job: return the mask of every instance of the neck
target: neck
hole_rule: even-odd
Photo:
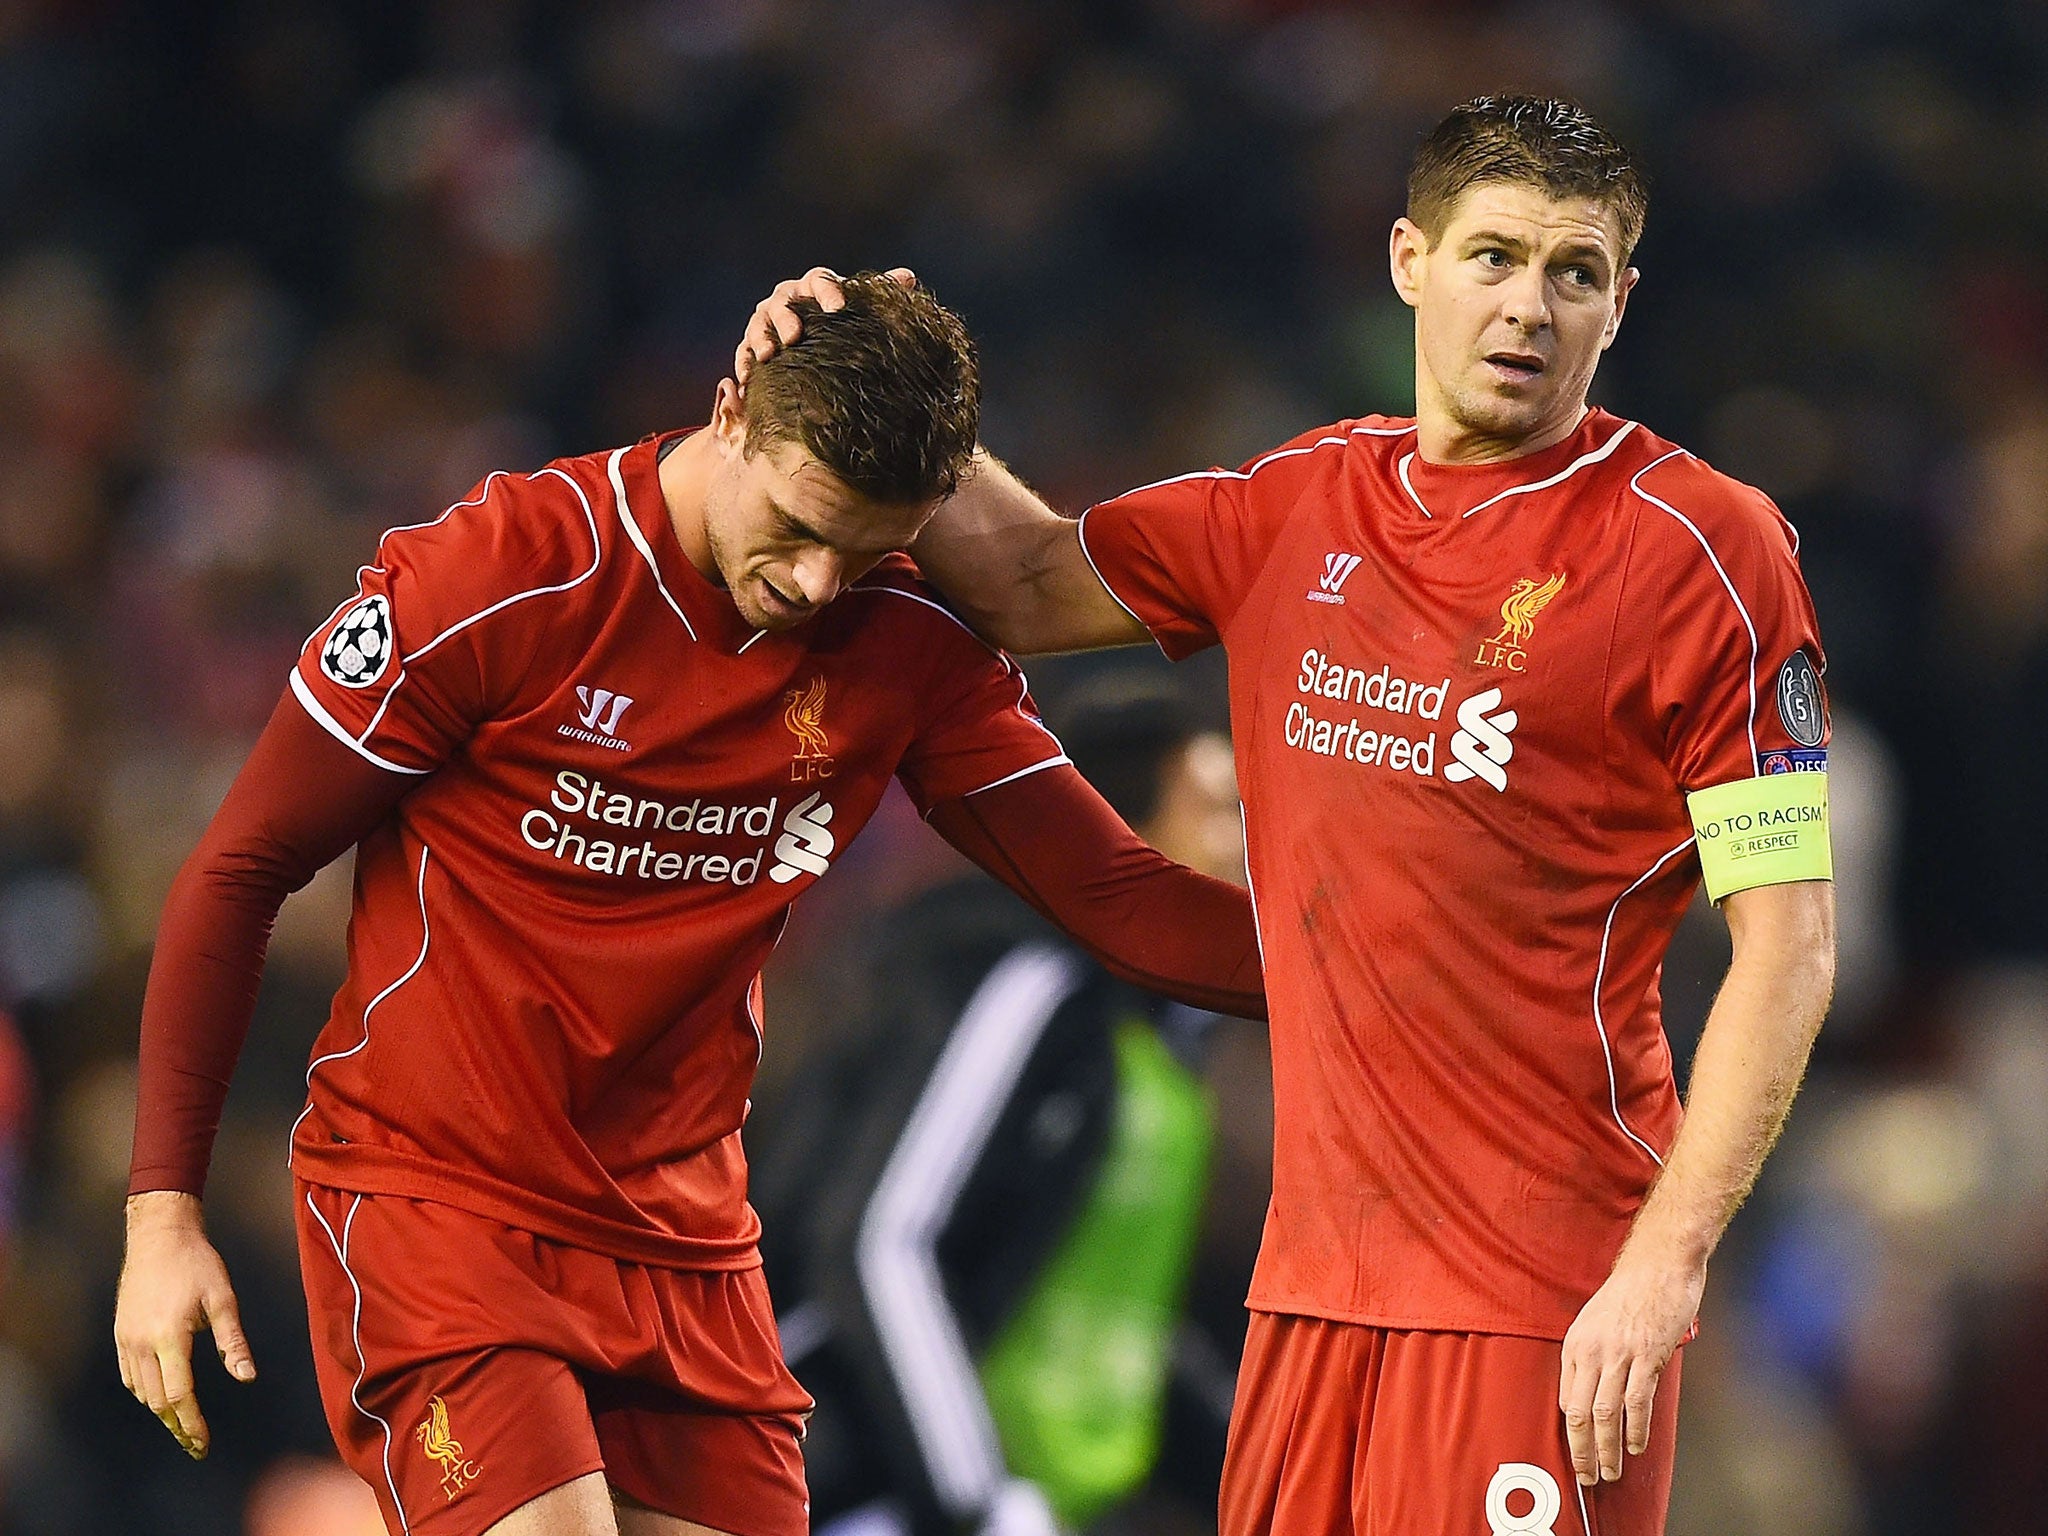
[[[708,489],[717,466],[717,446],[709,429],[691,434],[659,461],[658,478],[669,520],[684,555],[697,570],[709,579],[716,580],[716,563],[710,547],[705,524]]]
[[[1506,461],[1537,453],[1573,435],[1589,410],[1582,396],[1569,402],[1557,415],[1524,432],[1496,432],[1469,425],[1457,418],[1418,366],[1417,387],[1417,449],[1424,462],[1441,465],[1475,465]]]

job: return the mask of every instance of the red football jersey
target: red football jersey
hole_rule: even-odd
[[[1681,1118],[1657,994],[1661,959],[1700,874],[1684,794],[1713,784],[1825,763],[1819,645],[1790,527],[1765,498],[1636,425],[1596,410],[1566,442],[1508,463],[1444,468],[1419,458],[1413,422],[1373,417],[1317,430],[1237,471],[1205,471],[1136,490],[1085,514],[1083,544],[1105,582],[1175,657],[1223,641],[1271,1011],[1276,1101],[1275,1185],[1250,1305],[1387,1327],[1561,1336],[1605,1275]]]
[[[387,533],[353,596],[311,638],[290,681],[299,700],[338,740],[417,786],[359,847],[347,977],[316,1046],[292,1160],[302,1178],[353,1190],[438,1200],[622,1259],[703,1268],[757,1263],[739,1134],[762,1041],[758,976],[791,906],[869,819],[895,773],[921,809],[1065,760],[1007,658],[983,645],[921,585],[907,559],[891,556],[811,622],[788,633],[755,632],[679,549],[657,480],[657,441],[557,462],[529,475],[495,473],[434,522]]]

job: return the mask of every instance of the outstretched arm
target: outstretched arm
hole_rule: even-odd
[[[223,1364],[241,1381],[256,1375],[225,1266],[205,1235],[200,1196],[228,1085],[250,1023],[272,923],[285,898],[382,820],[415,780],[377,769],[333,740],[289,693],[282,699],[209,828],[173,884],[161,922],[143,1011],[134,1152],[127,1212],[127,1252],[119,1287],[115,1333],[123,1384],[156,1413],[190,1456],[204,1457],[210,1436],[193,1392],[191,1335],[210,1324]]]
[[[1648,1446],[1651,1403],[1661,1373],[1698,1312],[1709,1257],[1756,1178],[1785,1121],[1831,995],[1835,954],[1833,885],[1827,881],[1802,881],[1737,891],[1722,903],[1733,941],[1732,962],[1695,1054],[1683,1126],[1605,1282],[1583,1309],[1564,1339],[1560,1395],[1574,1467],[1581,1484],[1620,1477],[1624,1450],[1640,1455]]]
[[[1025,655],[1139,644],[1152,639],[1149,630],[1106,588],[1086,555],[1078,522],[1057,512],[983,448],[957,492],[940,507],[910,551],[925,574],[985,638],[1011,652]],[[743,388],[753,365],[802,333],[794,300],[807,299],[832,312],[845,303],[837,275],[822,267],[780,284],[756,309],[735,357],[735,378]],[[907,286],[916,284],[913,273],[899,267],[887,274]]]
[[[1072,936],[1114,975],[1193,1006],[1262,1020],[1267,1014],[1254,913],[1247,892],[1174,863],[1140,840],[1075,769],[1063,764],[976,793],[945,800],[931,809],[930,823],[953,844]]]

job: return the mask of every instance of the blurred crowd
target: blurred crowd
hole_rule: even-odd
[[[1246,457],[1317,422],[1412,404],[1408,319],[1387,285],[1382,251],[1417,137],[1463,96],[1501,87],[1576,95],[1638,149],[1654,179],[1640,285],[1595,397],[1770,492],[1798,526],[1829,652],[1844,947],[1841,996],[1786,1139],[1715,1264],[1701,1339],[1689,1347],[1673,1536],[1995,1536],[2048,1530],[2048,345],[2048,9],[2030,0],[1414,0],[594,0],[562,7],[497,0],[0,0],[0,1530],[32,1536],[342,1536],[376,1529],[367,1500],[332,1460],[313,1389],[292,1241],[285,1135],[341,960],[348,871],[336,867],[287,905],[208,1191],[209,1221],[236,1277],[262,1377],[248,1388],[201,1367],[216,1450],[197,1467],[119,1386],[110,1345],[139,1002],[163,892],[270,709],[303,636],[344,595],[382,527],[431,515],[483,475],[701,420],[753,302],[808,266],[914,266],[981,338],[990,446],[1068,507],[1163,474]],[[817,894],[772,971],[758,1135],[772,1137],[775,1090],[822,1021],[858,915],[950,870],[949,855],[898,805]],[[1259,1036],[1247,1029],[1215,1067],[1223,1158],[1193,1303],[1230,1323],[1257,1239],[1266,1139]],[[1670,1029],[1683,1060],[1727,955],[1719,918],[1690,918],[1664,974]],[[1221,716],[1214,658],[1179,669],[1181,687]],[[1196,1512],[1130,1515],[1127,1530],[1198,1533]],[[1083,669],[1070,662],[1031,669],[1051,704]]]

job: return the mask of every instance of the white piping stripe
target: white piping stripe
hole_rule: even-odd
[[[942,604],[916,593],[885,584],[878,583],[870,585],[862,584],[846,588],[846,593],[887,593],[921,604],[941,614],[993,653],[1002,654],[999,648],[991,645],[953,612]]]
[[[961,799],[984,793],[1004,785],[1051,768],[1070,763],[1070,759],[1063,753],[1012,773],[979,788],[964,792]]]
[[[985,640],[955,614],[941,604],[919,594],[884,584],[849,586],[847,593],[869,593],[894,595],[922,605],[939,613],[965,632],[1001,661],[1006,671],[1016,675],[1020,683],[1020,697],[1014,708],[1020,717],[1058,743],[1050,728],[1022,707],[1029,693],[1028,680],[1007,653]]]
[[[663,582],[654,554],[631,511],[619,467],[625,448],[613,451],[607,464],[607,472],[613,487],[618,515],[628,537],[647,565],[661,596],[681,622],[693,641],[699,639],[688,617]]]
[[[1689,838],[1665,853],[1642,875],[1617,896],[1609,911],[1604,925],[1592,995],[1593,1016],[1601,1043],[1610,1087],[1610,1104],[1615,1121],[1624,1134],[1644,1150],[1660,1168],[1664,1165],[1658,1153],[1628,1126],[1619,1109],[1617,1082],[1611,1046],[1606,1032],[1601,1001],[1611,931],[1620,905],[1625,898],[1647,882],[1673,858],[1693,845],[1695,838]]]
[[[1676,449],[1639,470],[1630,482],[1630,488],[1644,500],[1671,515],[1689,531],[1705,552],[1737,610],[1749,637],[1751,655],[1747,678],[1749,697],[1748,737],[1751,751],[1753,775],[1761,776],[1760,756],[1757,745],[1755,724],[1757,711],[1756,679],[1759,651],[1757,632],[1749,614],[1719,558],[1700,529],[1688,518],[1674,507],[1642,488],[1641,481],[1651,470],[1686,450]]]
[[[1040,944],[1014,950],[991,970],[965,1007],[892,1153],[862,1220],[856,1246],[857,1269],[884,1353],[901,1387],[913,1428],[942,1505],[957,1516],[981,1511],[1007,1474],[985,1397],[939,1275],[933,1245],[1044,1029],[1083,978],[1077,959]]]
[[[392,1475],[390,1462],[392,1431],[389,1422],[370,1410],[362,1403],[359,1393],[367,1372],[367,1366],[360,1340],[360,1317],[362,1306],[362,1291],[348,1264],[347,1249],[352,1231],[352,1224],[363,1197],[357,1193],[345,1220],[342,1238],[337,1241],[330,1225],[314,1203],[309,1191],[305,1198],[308,1208],[328,1236],[344,1275],[348,1279],[354,1294],[354,1310],[352,1316],[352,1337],[359,1360],[359,1369],[350,1390],[350,1400],[359,1412],[379,1425],[384,1433],[383,1466],[388,1490],[401,1523],[401,1531],[409,1536],[410,1525]]]
[[[482,504],[489,497],[491,480],[508,475],[507,471],[498,470],[487,475],[477,497],[452,503],[434,518],[412,525],[393,525],[380,534],[375,548],[380,560],[384,543],[394,534],[419,530],[436,526],[460,508]],[[309,634],[300,651],[301,656],[314,638],[347,608],[366,595],[362,587],[363,578],[372,571],[385,570],[381,563],[373,562],[359,567],[357,573],[357,589],[354,595],[344,599]]]
[[[1214,469],[1190,472],[1142,485],[1122,494],[1128,496],[1196,479],[1219,479],[1248,480],[1265,466],[1278,460],[1313,452],[1327,446],[1344,444],[1352,437],[1362,435],[1389,437],[1400,437],[1416,431],[1416,425],[1394,428],[1355,427],[1343,434],[1322,437],[1311,444],[1276,450],[1251,463],[1245,470]]]
[[[1251,846],[1247,812],[1241,799],[1240,804],[1240,818],[1244,836],[1246,889],[1254,920],[1254,938],[1260,960],[1262,976],[1265,968],[1265,957],[1256,894],[1251,875]]]
[[[362,1022],[363,1039],[351,1048],[315,1058],[309,1065],[305,1078],[309,1097],[307,1104],[293,1124],[290,1135],[295,1136],[298,1126],[312,1110],[310,1095],[313,1074],[319,1065],[352,1056],[366,1047],[370,1037],[370,1017],[376,1007],[420,970],[427,955],[431,937],[424,894],[424,887],[431,849],[423,843],[416,891],[422,922],[422,943],[418,955],[410,968],[376,995],[364,1009]]]
[[[374,733],[408,675],[406,666],[429,653],[453,635],[511,605],[533,597],[568,591],[581,584],[597,572],[602,562],[603,548],[594,512],[581,486],[571,477],[559,469],[550,466],[526,478],[533,480],[544,474],[554,475],[570,486],[582,506],[593,541],[593,561],[589,569],[569,581],[522,591],[500,600],[457,622],[399,660],[399,675],[391,684],[357,741],[360,746]]]
[[[580,575],[566,582],[534,588],[508,596],[461,620],[402,658],[402,663],[409,663],[427,654],[454,634],[511,605],[532,597],[568,591],[596,574],[602,560],[602,544],[594,512],[581,486],[565,472],[551,466],[536,473],[554,475],[570,487],[582,506],[593,541],[593,561],[591,567]]]
[[[1410,476],[1410,466],[1416,454],[1411,451],[1398,462],[1397,475],[1404,489],[1411,500],[1427,519],[1433,520],[1433,516],[1414,488]]]
[[[314,720],[345,746],[377,767],[396,773],[419,776],[428,774],[433,770],[408,767],[389,760],[370,750],[354,737],[325,709],[296,666],[288,674],[292,691]]]
[[[1570,1480],[1576,1494],[1581,1516],[1583,1536],[1594,1536],[1588,1515],[1583,1486],[1578,1481],[1576,1475],[1572,1475]]]
[[[1488,498],[1462,514],[1465,519],[1510,496],[1538,491],[1552,487],[1571,477],[1582,469],[1607,458],[1637,427],[1638,423],[1631,421],[1626,423],[1604,445],[1583,455],[1552,476],[1539,481],[1511,487]]]
[[[738,647],[735,655],[743,654],[757,642],[770,632],[765,629],[756,631],[751,637]]]
[[[1152,634],[1151,628],[1119,594],[1104,575],[1088,547],[1085,528],[1087,516],[1095,509],[1091,507],[1082,513],[1076,524],[1076,536],[1085,560],[1103,588],[1131,619],[1145,629],[1148,635]],[[1159,643],[1154,635],[1155,644]]]

